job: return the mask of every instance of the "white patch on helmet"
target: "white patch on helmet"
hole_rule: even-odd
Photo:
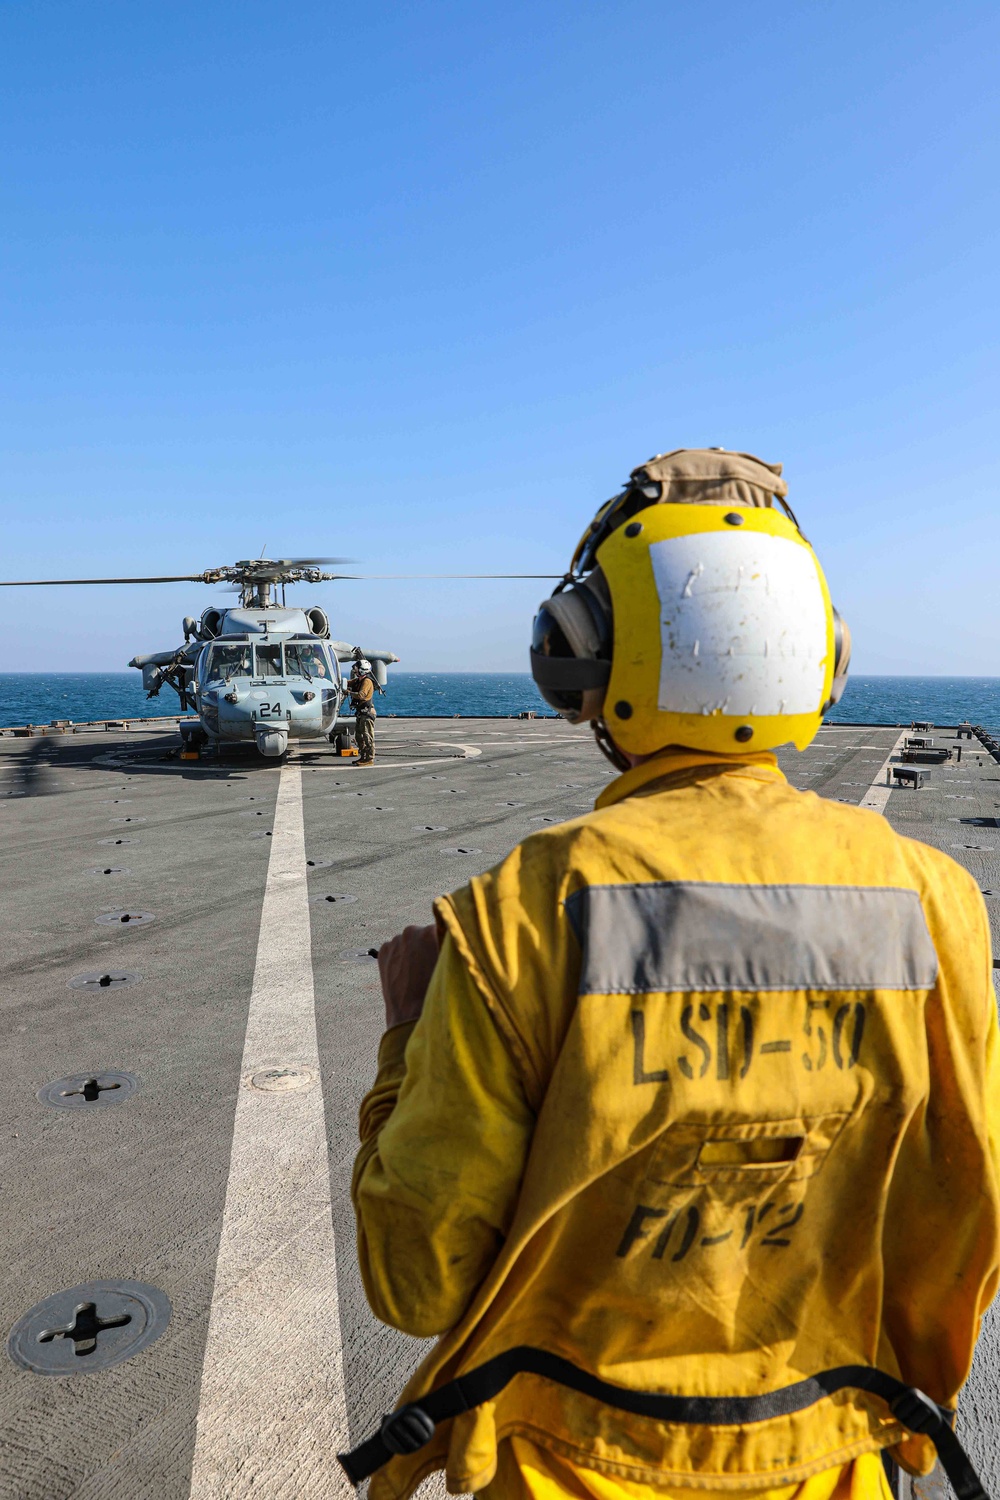
[[[751,531],[697,533],[653,543],[649,549],[659,598],[662,651],[658,706],[661,711],[683,714],[771,715],[815,713],[822,702],[827,655],[827,614],[817,566],[811,550],[793,541],[765,533]]]

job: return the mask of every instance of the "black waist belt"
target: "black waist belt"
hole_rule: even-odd
[[[337,1456],[350,1481],[358,1486],[395,1456],[415,1453],[432,1439],[436,1425],[495,1398],[517,1374],[530,1373],[589,1396],[611,1407],[662,1422],[704,1426],[753,1424],[806,1409],[824,1398],[847,1388],[865,1391],[885,1401],[896,1420],[910,1431],[930,1437],[959,1500],[990,1500],[952,1428],[954,1412],[937,1404],[922,1392],[877,1369],[861,1365],[849,1365],[826,1371],[778,1390],[754,1396],[688,1397],[632,1390],[606,1382],[553,1353],[529,1346],[520,1346],[507,1351],[383,1418],[378,1431],[350,1452]]]

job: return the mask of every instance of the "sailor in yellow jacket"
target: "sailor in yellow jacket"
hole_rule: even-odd
[[[408,929],[379,955],[388,1016],[375,1085],[364,1102],[353,1188],[363,1280],[375,1315],[404,1332],[440,1338],[400,1399],[410,1404],[508,1351],[528,1349],[528,1366],[470,1409],[387,1448],[395,1454],[371,1482],[373,1500],[408,1496],[428,1471],[444,1467],[452,1493],[608,1500],[743,1493],[811,1500],[888,1494],[880,1450],[925,1473],[936,1454],[863,1372],[880,1372],[951,1406],[968,1374],[981,1316],[997,1289],[1000,1096],[989,927],[974,880],[943,853],[897,835],[880,815],[790,789],[771,752],[778,743],[808,744],[845,680],[850,643],[810,546],[772,502],[786,494],[779,468],[716,450],[683,450],[645,464],[599,515],[576,552],[571,581],[539,610],[531,662],[543,693],[572,722],[589,720],[622,773],[587,815],[528,837],[496,868],[436,903],[434,927]],[[683,1398],[652,1416],[647,1397]]]

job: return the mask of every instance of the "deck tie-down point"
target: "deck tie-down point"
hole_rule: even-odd
[[[123,988],[139,982],[139,974],[124,971],[108,970],[106,971],[95,971],[75,976],[68,982],[68,987],[75,990],[103,990]]]
[[[56,1080],[44,1086],[36,1095],[40,1102],[59,1108],[93,1108],[120,1104],[133,1095],[139,1086],[139,1080],[135,1075],[115,1070],[105,1070]]]
[[[105,1319],[98,1316],[94,1302],[87,1302],[77,1308],[72,1326],[49,1330],[38,1334],[38,1343],[47,1343],[57,1338],[72,1339],[74,1355],[79,1357],[93,1354],[97,1348],[98,1335],[105,1329],[124,1326],[133,1321],[130,1313],[124,1313]]]
[[[19,1367],[41,1375],[63,1376],[92,1373],[124,1362],[156,1340],[169,1324],[172,1306],[164,1292],[140,1282],[93,1281],[50,1295],[20,1317],[11,1330],[7,1344],[9,1356]]]

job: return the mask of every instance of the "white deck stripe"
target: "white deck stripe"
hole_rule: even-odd
[[[239,1500],[244,1497],[290,1500],[335,1496],[350,1491],[334,1456],[348,1442],[326,1136],[316,1036],[304,846],[301,775],[296,765],[281,769],[236,1112],[228,1183],[203,1371],[191,1489],[192,1500]],[[313,1086],[289,1092],[262,1092],[248,1085],[248,1077],[270,1066],[292,1064],[316,1070]]]
[[[860,805],[884,815],[888,799],[892,788],[887,782],[889,769],[902,746],[905,738],[914,731],[907,729],[900,734],[889,755],[861,800]]]

